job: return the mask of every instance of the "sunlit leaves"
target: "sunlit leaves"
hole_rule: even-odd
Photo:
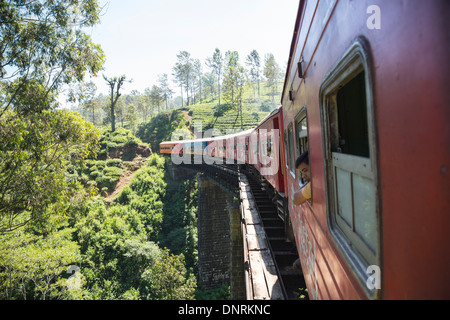
[[[153,265],[145,271],[142,275],[148,294],[147,298],[161,300],[186,300],[193,299],[196,283],[194,276],[186,277],[186,270],[184,264],[184,254],[176,255],[170,254],[169,250],[163,250],[162,253],[163,257],[155,261]]]
[[[78,245],[74,242],[70,240],[72,230],[68,228],[64,230],[52,233],[47,237],[38,236],[21,232],[7,234],[0,237],[0,298],[5,299],[9,299],[13,297],[24,299],[37,299],[60,298],[63,296],[67,289],[65,278],[60,278],[60,275],[66,271],[69,265],[80,260]]]
[[[85,27],[90,27],[99,21],[99,8],[97,0],[75,0],[31,1],[7,0],[0,3],[0,77],[6,84],[1,88],[6,97],[0,105],[0,116],[6,109],[25,110],[40,110],[49,108],[54,100],[54,96],[61,85],[77,81],[82,81],[86,72],[96,75],[101,69],[104,61],[104,54],[100,47],[92,42],[90,37],[85,31]],[[33,95],[37,97],[33,102],[25,104]]]
[[[79,188],[76,181],[67,181],[65,173],[66,165],[70,163],[83,167],[85,158],[95,155],[98,149],[99,131],[77,113],[66,111],[44,111],[39,114],[31,114],[27,117],[18,117],[14,112],[7,112],[0,120],[0,133],[2,137],[2,143],[0,147],[0,233],[12,230],[25,224],[29,221],[41,219],[50,205],[54,206],[54,214],[60,214],[65,213],[71,201]]]

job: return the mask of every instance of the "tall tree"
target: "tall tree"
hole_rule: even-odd
[[[95,112],[100,109],[101,109],[102,105],[100,99],[97,97],[93,97],[93,98],[88,100],[84,103],[83,108],[85,108],[85,110],[91,113],[92,120],[92,124],[97,125],[98,115],[99,114]]]
[[[220,107],[221,101],[221,81],[223,68],[224,60],[221,52],[217,47],[214,52],[212,57],[207,58],[206,63],[207,66],[212,69],[212,72],[216,75],[217,79],[218,93],[219,105]]]
[[[202,67],[201,63],[199,59],[195,59],[193,65],[193,69],[195,77],[196,88],[200,89],[199,90],[199,97],[201,103],[202,97]],[[194,104],[195,102],[195,94],[194,96]]]
[[[137,121],[136,106],[135,108],[134,104],[131,104],[129,105],[128,105],[126,110],[125,119],[128,121],[129,127],[132,133],[135,134],[136,132]]]
[[[273,54],[269,53],[270,54],[266,54],[265,58],[264,75],[266,77],[268,84],[267,84],[271,89],[271,93],[273,105],[275,106],[275,95],[277,94],[278,88],[277,89],[278,80],[280,76],[281,70],[277,63]]]
[[[224,76],[224,97],[228,103],[240,113],[241,119],[241,128],[243,128],[242,110],[243,90],[246,82],[245,75],[245,69],[240,65],[239,60],[239,55],[237,51],[227,51],[225,57],[226,55],[226,62]]]
[[[121,127],[124,128],[124,121],[126,116],[126,112],[127,106],[125,103],[124,99],[122,98],[123,97],[119,98],[115,106],[114,110],[115,118],[116,122],[120,122],[121,123]]]
[[[187,104],[188,106],[190,103],[190,94],[192,94],[193,80],[192,81],[193,69],[193,65],[192,60],[190,54],[186,51],[180,51],[177,55],[177,61],[173,69],[173,74],[177,82],[182,86],[184,85],[186,94]]]
[[[161,90],[158,86],[154,85],[153,85],[150,91],[150,97],[149,95],[151,105],[154,109],[157,108],[157,112],[158,114],[161,110],[160,106],[161,106],[162,101],[164,100],[163,97]]]
[[[260,69],[261,63],[259,53],[255,50],[254,50],[247,56],[246,61],[246,65],[250,66],[250,75],[252,80],[254,91],[255,93],[255,82],[257,85],[258,93],[258,97],[260,97]]]
[[[126,80],[126,76],[124,75],[117,77],[107,78],[104,74],[103,76],[104,80],[105,80],[110,88],[110,111],[111,131],[114,132],[115,130],[115,107],[118,100],[121,95],[120,90]]]
[[[145,94],[138,97],[136,101],[137,105],[137,110],[143,114],[145,124],[147,121],[147,117],[149,114],[149,100],[147,96],[147,90],[150,91],[149,87],[145,89]]]
[[[165,101],[166,111],[168,108],[168,102],[171,97],[172,97],[173,93],[172,89],[169,87],[168,80],[168,76],[167,74],[163,74],[158,76],[159,87],[161,94],[162,99]]]
[[[182,67],[183,66],[178,63],[174,66],[172,71],[173,71],[172,75],[174,76],[174,83],[178,84],[180,88],[181,94],[180,92],[181,100],[181,107],[184,107],[183,89],[184,79],[183,74]]]
[[[208,93],[213,97],[214,97],[216,93],[216,89],[215,76],[213,73],[205,73],[202,80],[205,88],[204,93],[205,94],[204,96],[206,100]]]
[[[97,88],[93,81],[88,83],[83,83],[78,86],[77,92],[78,100],[82,109],[89,113],[90,111],[92,118],[92,122],[95,126],[95,111],[101,107],[99,100],[95,97]]]

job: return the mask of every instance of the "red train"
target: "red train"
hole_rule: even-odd
[[[254,129],[232,135],[203,140],[203,152],[226,163],[239,160],[253,166],[266,178],[276,192],[287,199],[290,222],[299,253],[310,299],[450,299],[450,282],[446,273],[450,270],[450,178],[450,133],[447,122],[450,118],[450,90],[447,79],[450,69],[450,30],[447,18],[450,2],[445,0],[423,1],[361,0],[357,1],[335,0],[322,1],[300,0],[280,108],[274,111]],[[300,188],[301,178],[295,167],[295,159],[307,149],[309,153],[312,191],[311,199],[299,207],[292,202],[293,192]],[[165,148],[173,142],[161,143],[161,153],[173,152]]]

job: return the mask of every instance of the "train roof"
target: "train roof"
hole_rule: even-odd
[[[175,141],[169,141],[161,142],[160,145],[166,145],[184,143],[197,143],[202,142],[215,141],[233,138],[234,137],[251,134],[255,129],[256,128],[252,128],[247,130],[237,132],[232,134],[214,137],[205,138],[199,139],[181,140]]]
[[[297,37],[299,32],[300,32],[300,23],[303,15],[303,11],[305,6],[305,0],[301,0],[300,2],[299,0],[299,5],[298,9],[297,16],[293,32],[290,49],[288,63],[285,75],[285,78],[283,87],[281,95],[281,100],[283,103],[285,92],[286,94],[286,87],[289,83],[290,71],[292,63],[294,63],[294,59],[297,41]]]
[[[260,122],[258,125],[258,127],[263,123],[276,114],[279,113],[282,107],[281,104],[279,107],[275,109],[261,121]]]

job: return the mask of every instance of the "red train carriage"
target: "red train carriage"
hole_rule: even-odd
[[[282,142],[284,134],[281,129],[283,125],[283,117],[282,108],[280,107],[267,116],[256,128],[254,137],[258,142],[255,153],[255,143],[252,144],[253,152],[257,155],[258,161],[251,162],[255,167],[266,179],[273,187],[277,192],[281,193],[285,190],[284,172],[281,161],[283,159],[280,155],[284,155],[284,146]]]
[[[250,129],[248,130],[240,131],[231,136],[234,138],[235,150],[236,150],[234,159],[238,163],[249,163],[249,156],[250,152],[249,147],[250,139],[254,130],[255,129]]]
[[[450,282],[447,275],[449,269],[450,221],[449,183],[450,135],[448,127],[450,96],[447,79],[450,66],[448,15],[450,2],[445,0],[425,1],[363,1],[302,1],[299,8],[282,99],[286,153],[286,192],[289,197],[289,209],[304,274],[311,299],[395,299],[450,298]],[[309,150],[312,182],[312,199],[299,207],[292,204],[293,191],[299,188],[299,176],[294,167],[295,160],[304,150]]]
[[[171,154],[176,153],[180,158],[186,154],[197,156],[197,161],[199,156],[203,157],[208,156],[209,158],[206,163],[224,163],[233,164],[237,163],[248,164],[250,160],[249,143],[254,129],[247,130],[224,136],[210,137],[199,139],[173,141],[161,142],[160,145],[160,154]],[[192,161],[190,157],[179,161]]]
[[[173,150],[178,143],[175,141],[167,141],[169,142],[164,142],[160,143],[160,153],[163,154],[172,154]],[[181,150],[178,151],[181,152]]]
[[[233,164],[238,161],[241,163],[248,163],[249,159],[248,145],[249,137],[253,129],[249,129],[251,130],[242,131],[224,136],[213,137],[209,138],[204,138],[203,140],[207,141],[207,147],[205,150],[205,154],[212,158],[211,161],[218,163],[224,163]]]

